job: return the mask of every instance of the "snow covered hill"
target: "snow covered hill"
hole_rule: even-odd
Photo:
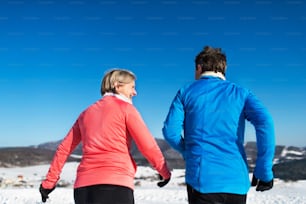
[[[39,145],[38,146],[22,147],[0,148],[0,167],[5,167],[26,166],[44,164],[49,164],[58,145],[62,141],[57,141],[55,142],[50,142]],[[275,177],[285,180],[306,180],[306,148],[276,145],[274,164]],[[161,139],[156,139],[167,161],[170,168],[177,169],[184,169],[184,162],[180,154],[178,153],[167,144],[165,140]],[[252,172],[256,161],[257,153],[256,142],[247,142],[245,146],[250,172]],[[131,152],[138,165],[143,166],[149,166],[147,161],[138,150],[136,146],[133,144]],[[81,146],[78,146],[74,152],[73,156],[69,158],[69,161],[79,161],[82,153]]]

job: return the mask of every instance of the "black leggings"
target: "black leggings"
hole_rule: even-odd
[[[100,185],[96,185],[83,187],[74,189],[74,196],[75,204],[134,204],[134,197],[133,190],[127,187],[115,185],[102,184]]]
[[[189,204],[246,204],[247,196],[246,194],[242,195],[238,194],[224,193],[210,193],[204,194],[199,192],[195,190],[189,185],[187,185],[188,201]]]

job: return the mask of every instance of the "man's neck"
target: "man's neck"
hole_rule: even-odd
[[[222,80],[226,80],[225,76],[220,72],[206,71],[202,73],[201,76],[201,77],[206,76],[211,76],[221,78]]]

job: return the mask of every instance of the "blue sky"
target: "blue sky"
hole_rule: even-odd
[[[209,1],[199,0],[195,1],[145,0],[108,1],[98,0],[87,1],[83,0],[37,0],[33,1],[5,0],[0,2],[0,91],[1,95],[0,106],[1,111],[0,118],[1,142],[0,147],[34,145],[50,141],[57,141],[64,137],[78,116],[83,110],[101,97],[99,92],[101,79],[106,71],[115,67],[130,69],[137,75],[136,87],[138,94],[134,99],[134,103],[142,115],[153,135],[158,138],[162,138],[161,130],[171,102],[178,89],[185,84],[194,80],[194,56],[206,45],[222,48],[227,56],[228,64],[227,79],[248,88],[262,100],[274,117],[277,144],[285,145],[306,146],[306,3],[301,0],[291,0]],[[248,124],[246,134],[246,141],[255,141],[254,128]]]

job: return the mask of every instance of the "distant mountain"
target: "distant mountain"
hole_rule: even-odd
[[[52,159],[54,154],[54,150],[45,149],[41,148],[29,147],[12,147],[8,148],[0,148],[0,167],[8,167],[23,166],[27,166],[45,164],[49,164]],[[75,161],[77,160],[73,158],[69,158],[68,161]]]
[[[166,141],[162,139],[156,139],[156,140],[164,155],[170,168],[183,168],[185,167],[184,162],[180,154],[170,147]],[[148,166],[149,164],[148,162],[140,152],[135,144],[136,143],[132,143],[131,153],[137,164],[143,166]],[[38,145],[37,147],[41,149],[46,149],[54,151],[56,150],[61,141],[57,141],[55,142],[49,142]],[[75,155],[82,155],[82,147],[80,144],[75,150],[73,153]]]
[[[306,148],[304,148],[289,146],[277,145],[275,149],[274,165],[275,164],[276,164],[288,162],[298,160],[306,159]],[[254,168],[257,156],[257,151],[256,142],[247,142],[245,146],[246,156],[247,154],[248,161],[250,168]]]
[[[47,164],[51,162],[53,155],[61,141],[56,141],[54,142],[49,142],[41,144],[37,146],[9,148],[0,148],[0,167],[26,166],[30,165]],[[278,145],[275,150],[274,169],[275,177],[285,180],[297,180],[306,179],[306,148]],[[166,141],[162,139],[156,139],[156,140],[166,159],[170,168],[185,168],[184,161],[180,154],[170,147]],[[256,142],[247,142],[245,145],[245,149],[248,161],[250,172],[252,172],[256,162],[257,152]],[[135,144],[132,144],[131,153],[137,164],[143,166],[149,166],[148,162],[139,151]],[[79,144],[68,161],[80,161],[80,157],[82,154],[82,148]]]
[[[291,181],[300,180],[306,180],[306,147],[303,148],[290,146],[277,145],[275,150],[274,165],[273,169],[275,177],[284,180],[293,180]],[[252,172],[255,166],[257,151],[256,142],[248,142],[245,146],[250,171]]]

